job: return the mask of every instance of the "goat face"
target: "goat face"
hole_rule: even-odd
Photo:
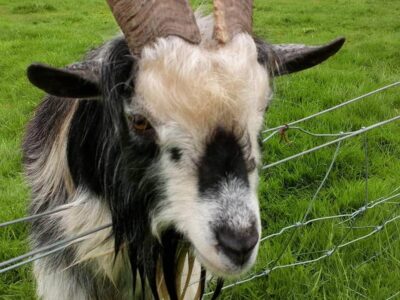
[[[147,46],[137,48],[137,43],[128,36],[129,30],[139,26],[133,26],[126,29],[122,50],[112,42],[100,49],[94,58],[100,61],[100,68],[95,65],[82,68],[61,70],[33,64],[27,71],[32,83],[55,96],[71,98],[96,98],[102,111],[98,130],[101,138],[90,143],[95,144],[94,163],[90,170],[94,172],[96,192],[109,202],[117,250],[124,243],[129,243],[140,259],[132,258],[131,262],[134,273],[139,262],[146,269],[144,256],[154,257],[155,247],[162,256],[157,239],[163,243],[171,229],[191,245],[196,256],[205,267],[214,273],[224,276],[237,275],[247,270],[255,261],[261,232],[259,206],[257,197],[258,167],[260,163],[258,136],[263,123],[263,115],[271,95],[270,80],[272,75],[286,74],[308,68],[320,63],[338,51],[343,44],[343,38],[321,47],[307,47],[303,45],[275,46],[254,39],[244,27],[236,34],[228,34],[231,38],[225,41],[225,34],[215,29],[220,39],[216,41],[213,36],[213,26],[201,19],[196,19],[195,28],[199,29],[199,38],[184,30],[173,34],[165,34],[160,38],[153,37]],[[94,138],[82,133],[82,139]],[[235,1],[236,5],[246,2]],[[84,144],[79,139],[76,144]],[[146,248],[150,240],[151,247]],[[161,5],[164,1],[155,2]]]
[[[153,234],[159,237],[166,228],[173,227],[185,237],[193,246],[201,262],[213,272],[226,275],[239,273],[250,266],[255,260],[260,233],[260,220],[257,196],[257,166],[260,160],[257,138],[263,121],[263,115],[270,92],[268,75],[266,69],[258,63],[256,46],[252,38],[247,34],[237,35],[230,44],[223,48],[209,49],[195,47],[177,38],[159,41],[155,46],[144,50],[139,65],[135,96],[125,111],[132,121],[137,116],[145,117],[151,125],[152,134],[150,138],[155,139],[161,151],[154,170],[165,182],[165,199],[159,202],[152,215],[151,225]]]
[[[125,40],[118,39],[103,46],[94,59],[102,63],[84,62],[63,70],[34,64],[27,70],[30,81],[50,94],[60,97],[83,99],[96,99],[100,103],[103,117],[98,125],[99,137],[90,144],[97,144],[93,154],[93,174],[87,174],[95,184],[95,192],[108,200],[112,214],[117,248],[128,240],[140,248],[148,234],[161,241],[165,232],[172,228],[191,244],[199,260],[211,271],[220,275],[234,275],[244,272],[252,265],[256,257],[261,230],[257,196],[258,166],[260,162],[258,135],[263,123],[263,115],[271,95],[270,83],[271,75],[298,71],[319,63],[338,51],[345,40],[339,39],[323,47],[288,46],[290,47],[268,45],[244,33],[235,36],[225,47],[214,47],[206,42],[195,46],[174,36],[160,39],[150,47],[144,48],[140,58],[131,57]],[[83,139],[89,138],[85,128],[91,121],[81,120]],[[77,140],[76,144],[85,145],[83,141]]]

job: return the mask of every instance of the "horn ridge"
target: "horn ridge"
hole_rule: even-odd
[[[253,0],[214,0],[214,13],[215,21],[214,34],[214,38],[217,42],[221,44],[225,44],[231,40],[236,34],[243,32],[252,33]]]
[[[192,10],[187,0],[107,0],[108,3],[117,22],[124,34],[131,52],[136,55],[140,55],[141,51],[146,45],[151,43],[160,37],[177,36],[193,44],[199,44],[201,41],[201,36]]]

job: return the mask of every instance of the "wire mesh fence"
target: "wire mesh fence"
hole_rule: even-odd
[[[308,217],[321,190],[326,184],[328,178],[336,162],[339,153],[344,141],[350,139],[399,120],[400,116],[396,116],[392,118],[350,132],[326,133],[313,132],[297,125],[299,124],[361,100],[389,89],[399,86],[400,82],[396,82],[340,104],[298,120],[285,124],[264,130],[263,133],[268,135],[263,139],[263,143],[267,143],[275,137],[280,137],[281,141],[288,143],[290,142],[287,136],[288,131],[297,131],[313,138],[337,138],[325,143],[263,166],[264,170],[272,168],[311,153],[336,144],[337,145],[324,177],[309,202],[303,217],[297,222],[286,226],[277,231],[264,236],[261,240],[261,244],[285,234],[290,234],[276,258],[269,262],[266,267],[262,268],[260,271],[240,280],[235,281],[223,287],[223,290],[232,289],[260,278],[264,278],[270,276],[274,271],[302,266],[307,266],[328,259],[343,249],[350,246],[369,239],[378,234],[388,227],[393,225],[400,220],[400,185],[392,190],[389,194],[371,201],[369,201],[369,194],[368,189],[369,179],[368,166],[369,162],[368,147],[368,138],[364,137],[365,161],[365,168],[364,173],[365,187],[364,204],[351,212],[334,215],[321,216],[316,218],[308,218]],[[296,257],[308,256],[317,254],[317,256],[310,259],[302,260],[298,260],[291,263],[280,263],[281,259],[293,241],[297,230],[304,228],[310,225],[320,223],[327,221],[335,221],[334,226],[349,224],[337,243],[326,249],[304,253],[298,253]],[[375,225],[359,226],[354,225],[357,218],[361,218],[370,210],[376,209],[385,204],[393,206],[390,216],[382,219],[380,223]],[[367,230],[364,234],[357,234],[353,237],[349,238],[350,234],[358,229]],[[386,299],[395,299],[400,295],[399,291]],[[377,254],[364,261],[364,263],[376,258]],[[207,296],[212,295],[212,292],[206,294]]]
[[[287,141],[287,132],[292,131],[297,131],[313,138],[336,138],[327,142],[285,158],[262,166],[263,171],[269,169],[330,146],[336,145],[331,161],[323,178],[309,202],[306,210],[302,217],[297,222],[283,227],[276,232],[265,235],[261,240],[261,244],[285,234],[289,235],[275,259],[270,262],[261,271],[241,280],[236,281],[224,286],[222,290],[231,289],[262,277],[266,277],[277,270],[309,265],[330,258],[342,249],[370,238],[400,220],[400,213],[398,209],[400,202],[400,186],[395,188],[388,194],[371,201],[369,200],[368,185],[369,180],[368,167],[368,138],[364,138],[365,160],[365,187],[364,204],[351,212],[334,215],[320,216],[313,218],[309,218],[314,205],[321,191],[327,183],[345,141],[366,133],[370,131],[400,120],[400,115],[376,123],[353,131],[330,133],[332,132],[314,132],[299,126],[299,124],[380,93],[392,88],[400,86],[400,81],[375,90],[327,109],[295,121],[272,128],[267,129],[262,132],[268,135],[263,139],[263,143],[267,143],[278,135],[282,140]],[[300,260],[289,263],[281,263],[281,259],[291,244],[298,230],[316,224],[327,221],[334,221],[336,226],[348,224],[338,242],[328,248],[312,252],[319,255],[310,259]],[[17,268],[34,261],[55,253],[91,237],[96,232],[110,228],[112,224],[106,224],[87,232],[62,240],[50,245],[5,261],[0,263],[0,274]],[[381,220],[379,224],[364,226],[355,226],[355,220],[362,217],[367,211],[379,209],[383,204],[393,206],[391,215]],[[67,210],[75,206],[77,204],[68,204],[56,208],[50,211],[18,219],[7,221],[0,223],[0,229],[23,222],[28,222]],[[358,229],[368,230],[366,233],[349,238],[350,233]],[[394,299],[400,296],[400,291],[387,298]],[[298,257],[311,254],[309,253],[298,253]],[[205,296],[213,294],[209,293]]]

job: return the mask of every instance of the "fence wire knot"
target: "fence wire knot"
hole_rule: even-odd
[[[303,222],[296,222],[295,225],[295,227],[301,227],[305,225]]]
[[[262,272],[262,276],[268,276],[271,271],[271,269],[268,269]]]
[[[326,252],[326,256],[328,257],[332,255],[333,255],[336,250],[336,248],[334,248]]]
[[[367,206],[364,206],[360,208],[359,212],[360,214],[364,213],[367,209]]]
[[[290,125],[286,124],[284,126],[279,129],[280,140],[282,143],[282,141],[286,143],[286,144],[290,144],[293,143],[289,140],[287,131],[288,131],[290,127],[288,126]]]

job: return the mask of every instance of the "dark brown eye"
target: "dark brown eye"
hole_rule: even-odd
[[[131,116],[128,118],[130,123],[130,128],[139,134],[145,134],[152,130],[153,129],[149,122],[144,116],[138,114],[136,115]]]

